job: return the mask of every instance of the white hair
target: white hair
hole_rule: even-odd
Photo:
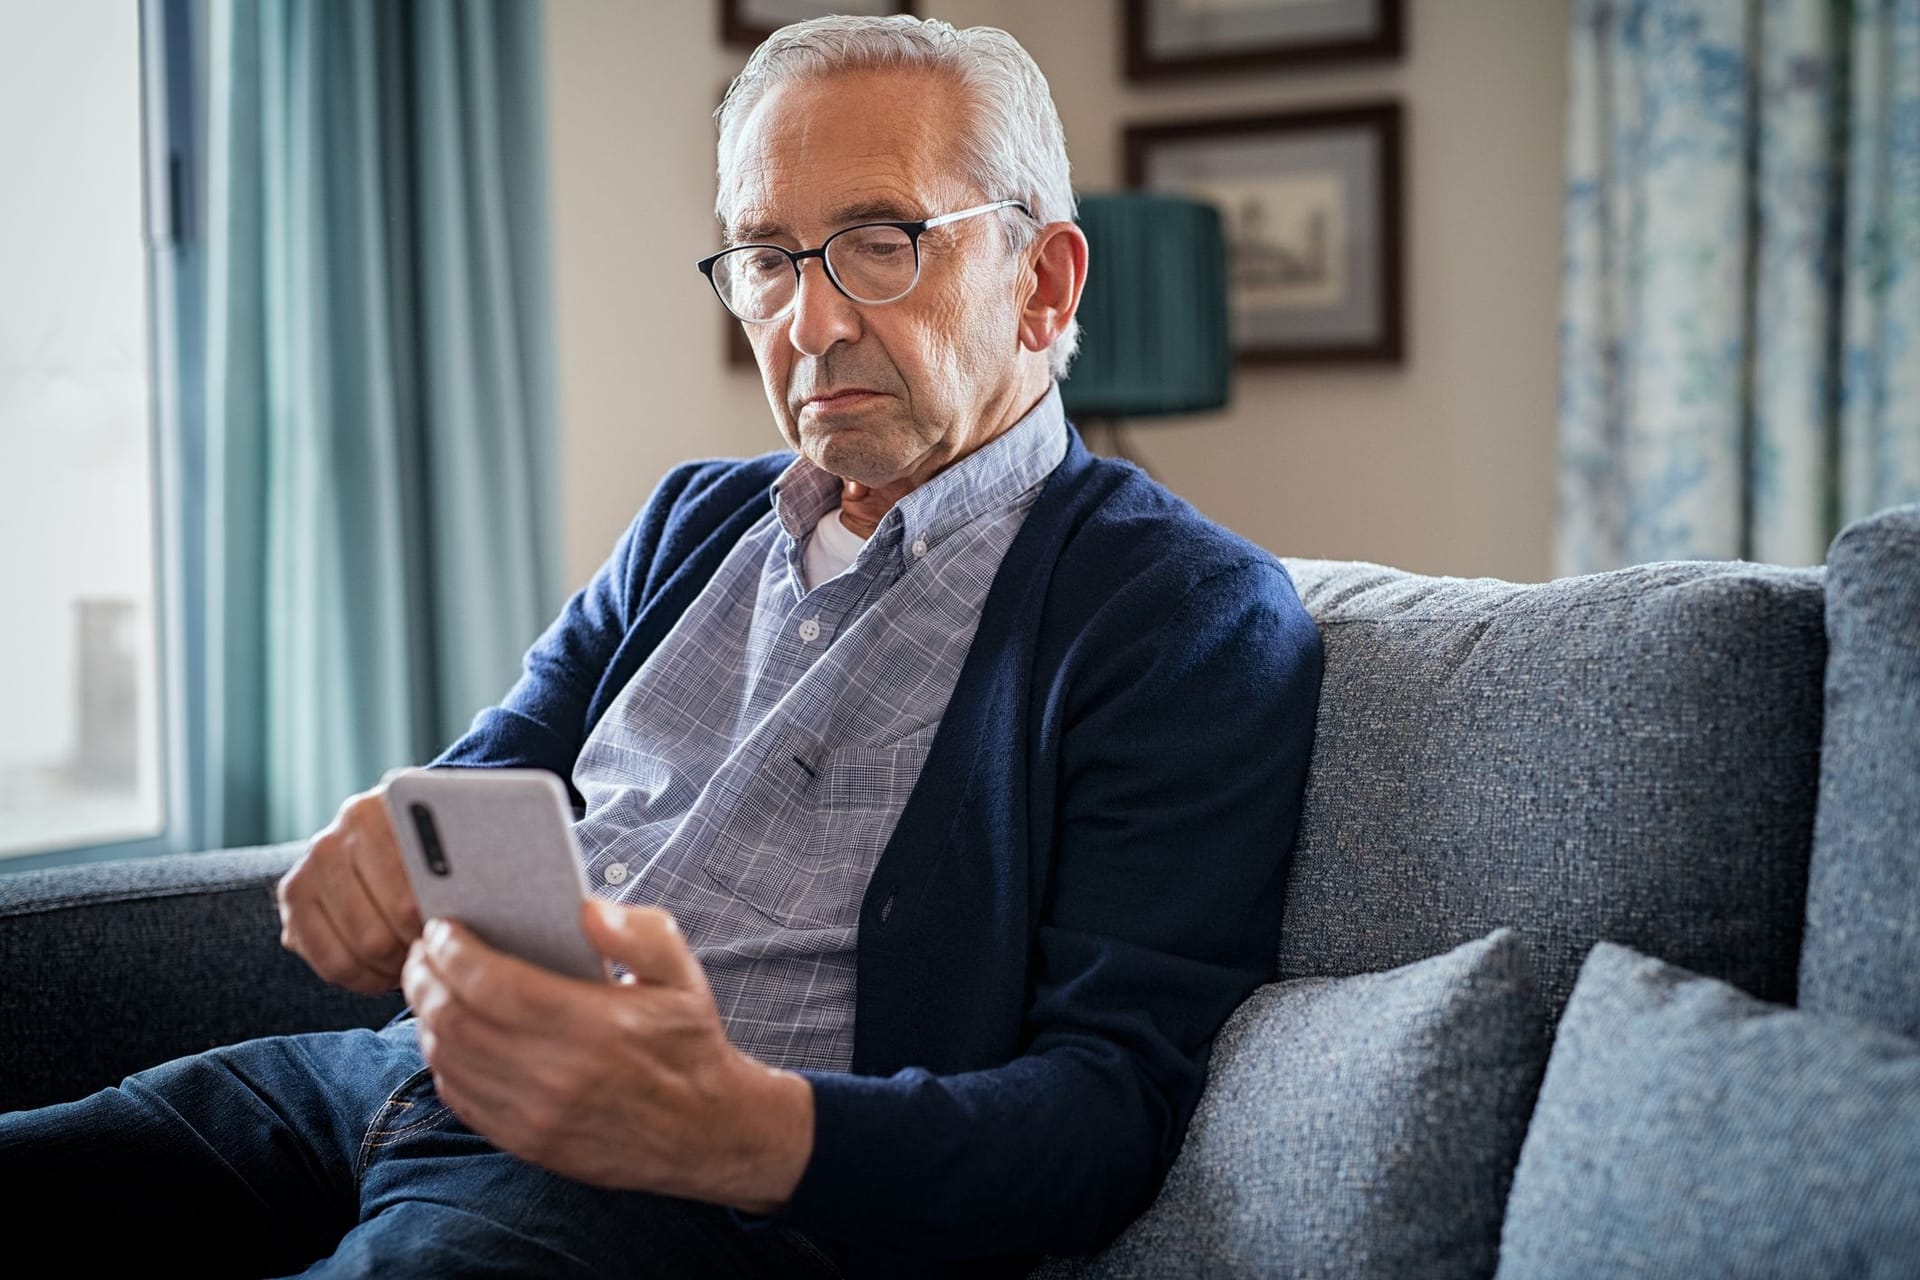
[[[953,143],[963,172],[986,200],[1017,199],[1025,204],[1038,223],[1013,208],[998,214],[1010,249],[1017,252],[1032,244],[1040,223],[1075,220],[1076,210],[1062,125],[1043,74],[1025,49],[1008,32],[988,26],[958,29],[943,21],[899,15],[890,17],[826,16],[780,28],[756,49],[715,113],[719,128],[716,212],[724,227],[732,225],[733,174],[740,131],[755,106],[773,89],[791,81],[825,77],[843,71],[898,67],[919,68],[949,76],[968,98],[974,110]],[[1054,340],[1047,353],[1054,378],[1063,378],[1080,341],[1077,319]]]

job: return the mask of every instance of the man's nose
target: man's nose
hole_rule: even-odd
[[[821,259],[813,258],[801,263],[792,313],[789,318],[789,340],[797,351],[809,357],[821,357],[835,342],[856,342],[862,329],[858,307],[833,284]]]

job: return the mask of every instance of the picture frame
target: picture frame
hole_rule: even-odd
[[[723,309],[722,313],[726,326],[726,363],[730,369],[757,372],[757,362],[750,340],[745,333],[745,324]]]
[[[1138,80],[1255,70],[1279,70],[1401,58],[1405,49],[1405,0],[1125,0],[1125,70],[1128,78]]]
[[[840,0],[836,3],[825,3],[820,0],[720,0],[721,34],[725,43],[747,48],[755,48],[780,27],[826,14],[846,14],[880,16],[915,12],[915,0]]]
[[[718,309],[724,328],[723,345],[728,370],[758,372],[757,361],[743,324],[722,306]],[[731,81],[721,83],[714,99],[716,108],[723,102]],[[712,289],[703,283],[703,288],[711,297]]]
[[[1187,193],[1220,205],[1228,241],[1229,296],[1235,357],[1240,364],[1402,363],[1405,357],[1402,167],[1403,108],[1394,100],[1274,113],[1132,125],[1123,134],[1127,182],[1134,188]]]

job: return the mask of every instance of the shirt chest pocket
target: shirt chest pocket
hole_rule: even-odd
[[[870,877],[918,778],[938,727],[935,723],[884,746],[852,745],[804,756],[791,753],[768,761],[764,789],[769,800],[758,831],[719,843],[701,865],[718,889],[780,927],[806,929],[854,927]]]

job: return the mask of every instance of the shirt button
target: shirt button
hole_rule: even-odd
[[[603,870],[603,879],[607,884],[616,886],[622,884],[629,875],[629,866],[623,862],[614,862],[607,865]]]
[[[928,547],[927,541],[923,538],[914,540],[911,546],[911,552],[915,559],[924,557],[927,553]]]
[[[821,629],[817,619],[810,618],[800,623],[798,629],[798,635],[805,642],[812,643],[818,639]]]

